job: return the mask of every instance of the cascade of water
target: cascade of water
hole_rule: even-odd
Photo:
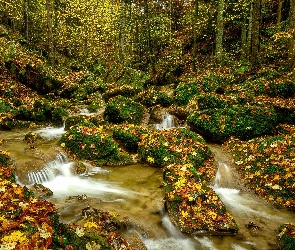
[[[58,170],[62,171],[61,170],[69,175],[69,167],[60,168],[60,166],[69,164],[68,163],[68,159],[66,155],[62,153],[58,153],[55,160],[47,163],[43,169],[37,171],[29,172],[28,174],[28,178],[31,183],[42,183],[53,180],[55,178],[57,169]]]
[[[160,124],[156,124],[155,126],[157,130],[167,129],[175,127],[174,126],[174,121],[173,116],[168,113],[164,113],[166,114],[162,115],[162,122]]]
[[[162,217],[162,224],[169,234],[169,236],[165,238],[161,238],[157,239],[153,238],[143,238],[142,240],[148,250],[159,250],[157,249],[166,250],[171,250],[169,249],[178,250],[184,250],[182,249],[191,250],[197,249],[196,242],[190,238],[181,233],[173,224],[170,220],[167,214]]]
[[[64,130],[65,126],[65,122],[62,127],[57,128],[53,127],[48,127],[41,129],[35,131],[35,132],[43,137],[44,137],[50,140],[56,139],[61,137],[66,131]]]
[[[218,169],[216,173],[216,175],[214,181],[214,188],[229,187],[231,183],[231,175],[229,167],[224,163],[220,162],[218,162]]]

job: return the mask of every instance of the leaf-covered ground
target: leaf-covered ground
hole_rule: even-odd
[[[263,198],[268,201],[279,207],[284,207],[293,211],[295,211],[295,127],[288,125],[281,125],[281,130],[285,132],[277,136],[256,138],[248,141],[243,141],[232,138],[224,144],[225,148],[233,155],[237,169],[240,175],[246,182],[250,189]],[[284,224],[279,228],[278,239],[279,244],[282,249],[290,250],[295,248],[295,225],[291,224]]]
[[[291,133],[275,136],[258,138],[247,141],[243,141],[236,139],[229,140],[225,145],[228,150],[234,157],[237,168],[242,178],[246,180],[251,189],[267,200],[283,206],[291,210],[295,210],[295,156],[295,139],[294,128],[292,128]]]

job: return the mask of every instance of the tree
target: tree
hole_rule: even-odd
[[[54,64],[55,59],[54,52],[54,44],[53,35],[52,26],[53,28],[52,21],[52,7],[51,2],[50,0],[46,0],[46,5],[47,23],[47,34],[48,44],[49,56],[49,60],[50,64]]]
[[[282,8],[284,1],[285,0],[278,0],[278,6],[277,17],[277,21],[276,25],[277,27],[277,31],[281,30],[280,29],[281,22],[282,16]]]
[[[223,14],[224,10],[224,0],[219,0],[218,2],[217,17],[216,36],[216,56],[219,62],[222,58],[223,50],[223,40],[224,22],[224,18]]]
[[[288,47],[288,63],[290,70],[293,70],[295,66],[295,0],[290,0],[289,20],[289,29],[290,35]]]
[[[259,63],[259,51],[260,35],[260,31],[261,11],[261,6],[262,8],[261,0],[254,0],[253,3],[253,11],[252,30],[252,35],[251,40],[252,38],[251,47],[251,60],[252,68],[255,69],[258,67]]]
[[[192,68],[193,72],[196,72],[196,65],[197,49],[197,23],[199,7],[199,1],[197,0],[195,0],[195,9],[194,14],[193,31],[193,53],[192,64]]]

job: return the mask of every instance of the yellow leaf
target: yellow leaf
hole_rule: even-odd
[[[98,225],[96,223],[88,221],[88,223],[87,221],[84,225],[84,227],[89,228],[98,228]]]
[[[211,211],[210,210],[208,214],[214,221],[217,217],[217,214],[215,212]]]
[[[199,192],[203,191],[202,190],[202,185],[198,183],[196,184],[195,185],[195,189]]]
[[[153,158],[149,156],[148,158],[147,156],[147,161],[150,163],[154,163],[154,158]]]
[[[188,212],[183,210],[182,209],[181,214],[184,218],[187,218],[189,214],[188,213]]]
[[[22,242],[27,241],[27,239],[24,233],[21,232],[17,230],[18,231],[13,231],[10,235],[6,236],[5,235],[2,239],[3,242]]]

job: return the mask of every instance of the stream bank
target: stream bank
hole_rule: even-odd
[[[106,166],[90,176],[75,176],[76,180],[68,182],[74,184],[80,182],[85,184],[85,189],[79,189],[76,194],[72,189],[64,193],[65,189],[52,184],[57,187],[51,200],[59,210],[63,222],[78,222],[81,218],[81,210],[88,206],[115,212],[119,216],[128,218],[128,223],[126,222],[126,231],[122,234],[134,245],[134,249],[167,249],[202,249],[216,249],[220,250],[227,249],[278,249],[276,242],[276,230],[281,223],[294,222],[294,214],[283,209],[277,209],[244,188],[243,183],[237,176],[231,156],[227,153],[218,144],[208,144],[218,162],[227,166],[227,170],[220,171],[222,181],[214,188],[235,218],[240,228],[239,234],[235,236],[201,236],[189,237],[175,229],[163,211],[163,203],[164,191],[162,187],[162,173],[160,169],[141,164],[115,167]],[[31,149],[24,150],[26,146],[22,139],[26,131],[7,131],[0,134],[5,141],[2,148],[10,151],[15,163],[16,171],[27,173],[28,169],[22,166],[35,166],[28,164],[33,161],[31,153],[36,151]],[[43,162],[53,160],[56,155],[56,138],[38,146],[38,150],[42,151]],[[87,198],[83,200],[76,200],[73,196],[86,193],[99,184],[111,184],[104,187],[121,190],[118,193],[107,192],[107,190],[101,190],[101,196],[98,191],[87,193]],[[126,192],[124,196],[122,190]]]

